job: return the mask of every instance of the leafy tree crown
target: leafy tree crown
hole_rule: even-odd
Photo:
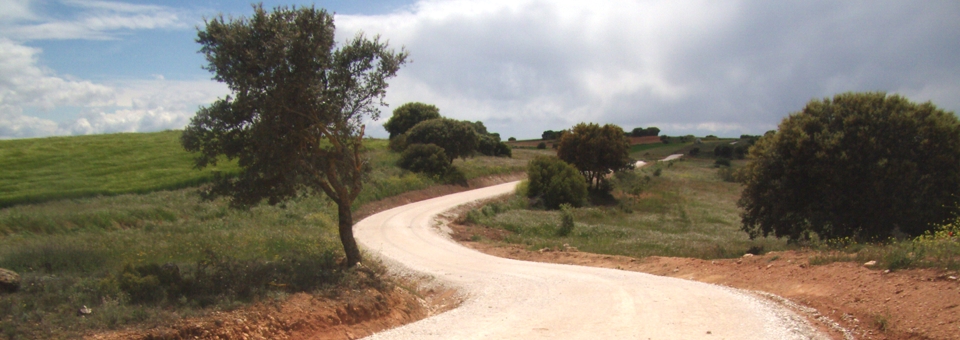
[[[752,237],[772,235],[800,241],[814,233],[823,239],[850,237],[861,240],[874,240],[902,234],[918,235],[957,213],[960,184],[960,123],[955,115],[937,108],[931,103],[915,104],[900,96],[877,93],[846,93],[808,103],[802,110],[784,119],[776,132],[766,134],[749,150],[752,161],[744,170],[745,187],[738,205],[744,209],[742,215],[743,229]]]

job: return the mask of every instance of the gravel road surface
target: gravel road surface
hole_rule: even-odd
[[[413,203],[382,212],[362,220],[354,226],[357,239],[364,250],[381,258],[393,268],[435,278],[440,282],[458,289],[465,297],[463,304],[456,309],[401,327],[373,335],[370,339],[827,339],[797,315],[765,299],[734,289],[690,281],[619,270],[518,261],[486,255],[457,244],[442,231],[437,215],[463,204],[512,192],[518,181]]]

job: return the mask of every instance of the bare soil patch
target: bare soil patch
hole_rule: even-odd
[[[520,246],[498,242],[509,232],[490,228],[455,224],[450,226],[453,231],[453,238],[466,246],[488,254],[512,259],[621,269],[724,285],[737,288],[774,294],[800,305],[801,313],[806,315],[814,324],[818,316],[823,316],[845,328],[855,339],[960,339],[960,284],[957,273],[933,269],[917,269],[892,272],[870,269],[859,263],[843,262],[811,266],[808,260],[817,253],[810,251],[773,252],[758,256],[748,256],[737,259],[705,260],[686,258],[650,257],[642,259],[580,252],[573,248],[532,251]],[[835,330],[830,332],[834,338],[843,339],[845,335]],[[475,242],[478,237],[485,241]]]

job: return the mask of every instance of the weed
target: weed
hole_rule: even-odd
[[[890,321],[889,323],[890,318],[887,313],[882,314],[878,313],[873,315],[873,324],[876,328],[882,332],[885,332],[890,329]]]
[[[572,207],[568,204],[561,204],[561,221],[560,226],[557,230],[556,234],[560,237],[565,237],[569,235],[573,231],[574,227],[574,219],[573,214],[571,211]]]

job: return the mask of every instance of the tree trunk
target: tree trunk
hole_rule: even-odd
[[[350,204],[344,203],[339,203],[338,207],[339,233],[340,237],[346,256],[346,264],[348,267],[352,267],[358,264],[361,260],[361,255],[353,234],[353,222]]]

